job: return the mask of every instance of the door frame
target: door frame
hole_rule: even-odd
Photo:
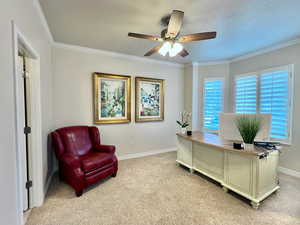
[[[23,131],[24,125],[20,123],[23,116],[20,107],[23,107],[18,104],[20,102],[20,98],[24,98],[24,93],[20,93],[20,85],[23,85],[18,78],[18,54],[19,44],[21,43],[31,55],[34,59],[35,63],[35,70],[32,75],[31,80],[31,94],[30,98],[31,106],[31,115],[30,115],[32,123],[31,142],[31,147],[29,151],[30,158],[28,159],[30,164],[29,171],[29,175],[32,179],[33,185],[30,191],[30,198],[31,208],[41,206],[44,200],[43,167],[42,138],[41,105],[40,78],[40,57],[37,51],[32,46],[30,43],[21,32],[12,20],[13,56],[13,63],[15,103],[15,124],[16,146],[16,156],[17,178],[16,185],[17,183],[17,201],[21,224],[23,224],[23,207],[22,184],[22,167],[20,163],[22,154],[21,150],[21,141],[24,135]]]

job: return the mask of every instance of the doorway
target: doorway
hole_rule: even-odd
[[[42,206],[44,199],[43,158],[42,131],[41,120],[41,102],[40,79],[40,58],[37,52],[23,35],[14,23],[12,22],[13,33],[14,77],[15,85],[14,89],[15,93],[15,126],[16,146],[17,183],[18,212],[20,216],[19,219],[20,224],[24,224],[23,214],[32,208]]]

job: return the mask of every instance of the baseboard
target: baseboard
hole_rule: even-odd
[[[155,155],[157,154],[170,152],[177,151],[177,149],[175,146],[174,148],[162,149],[158,150],[154,150],[145,152],[130,154],[119,156],[118,155],[118,160],[123,160],[136,158],[147,157],[145,156]]]
[[[26,225],[28,219],[31,213],[31,210],[33,209],[30,209],[25,212],[23,212],[23,225]]]
[[[282,167],[278,167],[279,172],[281,172],[287,175],[295,177],[300,178],[300,172],[286,168]]]
[[[54,175],[56,171],[54,169],[51,174],[48,178],[46,184],[44,188],[44,199],[47,193],[52,180],[53,176]]]

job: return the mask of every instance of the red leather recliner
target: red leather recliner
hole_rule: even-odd
[[[56,156],[59,163],[59,177],[75,189],[75,192],[78,197],[82,195],[83,189],[96,182],[109,176],[115,177],[117,175],[118,163],[115,153],[115,146],[109,145],[102,145],[100,141],[100,136],[99,131],[96,127],[82,126],[72,126],[58,129],[51,133]]]

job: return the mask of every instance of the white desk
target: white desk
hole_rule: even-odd
[[[177,153],[177,162],[180,164],[189,168],[192,173],[195,170],[219,182],[223,187],[224,191],[232,190],[250,200],[253,208],[257,209],[261,201],[279,189],[277,169],[278,165],[279,153],[277,150],[269,151],[269,154],[265,157],[265,152],[260,148],[256,148],[252,151],[246,150],[237,150],[232,148],[232,143],[221,140],[216,134],[201,132],[193,132],[192,136],[177,134],[177,144],[178,148]]]

